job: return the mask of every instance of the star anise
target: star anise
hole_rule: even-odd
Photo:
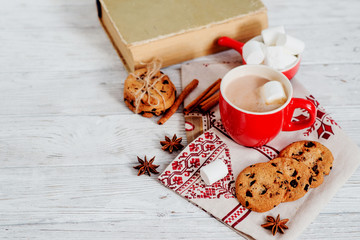
[[[159,167],[159,165],[154,165],[153,163],[155,159],[155,155],[152,159],[151,158],[148,162],[145,155],[144,161],[138,157],[137,158],[140,165],[136,166],[134,166],[134,168],[139,170],[138,172],[138,176],[147,173],[150,177],[151,175],[151,173],[158,174],[159,172],[155,169]]]
[[[271,216],[267,216],[266,218],[268,222],[269,223],[262,224],[261,226],[267,229],[271,229],[273,237],[274,236],[275,236],[278,231],[283,234],[285,229],[289,229],[288,228],[286,225],[286,223],[290,220],[288,219],[284,219],[280,220],[280,216],[278,213],[276,220],[275,218]]]
[[[176,134],[175,133],[172,139],[168,138],[170,137],[165,136],[165,141],[160,141],[160,143],[162,146],[162,150],[166,151],[167,149],[171,154],[173,151],[174,150],[181,150],[184,146],[181,144],[182,138],[177,138]]]

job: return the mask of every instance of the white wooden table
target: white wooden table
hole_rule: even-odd
[[[166,135],[177,134],[185,139],[184,121],[181,109],[163,126],[156,125],[156,119],[145,119],[130,112],[123,102],[123,82],[127,74],[97,18],[94,0],[14,0],[8,1],[2,0],[0,11],[0,226],[0,239],[241,239],[238,235],[219,222],[158,183],[156,177],[138,176],[132,167],[137,163],[136,156],[155,156],[161,172],[175,156],[160,150],[159,142]],[[306,49],[300,70],[297,76],[354,141],[360,146],[360,0],[339,1],[335,0],[312,1],[264,0],[268,10],[270,26],[284,25],[289,33],[306,41]],[[339,191],[299,239],[360,239],[360,168],[355,173]],[[181,90],[179,64],[164,69],[179,90]],[[199,60],[217,58],[209,56]]]

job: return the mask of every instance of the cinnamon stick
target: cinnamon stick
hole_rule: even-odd
[[[200,109],[204,112],[208,111],[209,110],[217,104],[218,104],[219,100],[219,98],[220,92],[217,92],[217,93],[205,100],[204,102],[200,103]]]
[[[199,81],[196,79],[194,79],[186,86],[175,101],[173,105],[169,108],[165,114],[161,117],[157,123],[160,125],[164,124],[177,110],[186,97],[198,86]]]
[[[195,99],[189,104],[184,108],[183,112],[184,114],[188,114],[194,109],[202,102],[206,99],[208,98],[214,93],[219,90],[221,81],[221,78],[220,78],[217,80],[212,84]]]
[[[216,93],[212,96],[206,99],[199,104],[200,108],[201,107],[207,104],[215,99],[219,96],[219,92]]]

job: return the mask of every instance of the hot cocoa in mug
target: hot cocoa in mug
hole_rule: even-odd
[[[294,131],[309,127],[315,122],[316,112],[316,108],[312,102],[301,98],[293,98],[293,89],[289,80],[280,72],[270,67],[263,65],[242,65],[231,70],[226,74],[222,80],[220,88],[220,96],[219,105],[222,122],[227,132],[233,140],[242,145],[251,147],[264,145],[276,137],[282,131]],[[284,94],[282,98],[269,104],[264,100],[262,92],[266,83],[271,81],[279,81],[275,84],[282,86]],[[291,121],[296,108],[305,109],[309,114],[309,118],[295,122]]]
[[[249,76],[244,76],[236,78],[229,83],[227,88],[224,90],[224,94],[230,102],[234,104],[237,107],[241,109],[253,112],[265,112],[274,110],[280,107],[286,102],[286,98],[285,101],[277,102],[270,104],[266,104],[265,100],[262,98],[261,93],[262,86],[271,81],[272,80],[256,75],[247,75]]]

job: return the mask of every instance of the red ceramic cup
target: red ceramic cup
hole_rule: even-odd
[[[245,43],[240,42],[228,37],[220,37],[217,42],[220,46],[230,47],[239,52],[242,57],[243,55],[242,51]],[[282,69],[281,72],[290,80],[294,77],[298,70],[300,65],[301,59],[301,55],[298,55],[296,61],[290,66],[285,69]],[[253,37],[251,40],[259,41],[263,41],[261,34],[260,36]],[[243,64],[246,64],[245,60],[243,58]]]
[[[223,77],[220,88],[220,94],[219,105],[222,122],[227,132],[233,140],[242,145],[252,147],[264,145],[276,137],[282,131],[294,131],[306,128],[310,126],[315,122],[316,114],[316,108],[313,103],[305,99],[299,98],[293,98],[293,89],[291,84],[285,75],[268,66],[262,65],[242,65],[231,70]],[[282,83],[287,96],[287,101],[281,106],[274,110],[266,112],[252,112],[241,109],[230,102],[224,93],[226,88],[230,86],[232,82],[240,77],[254,75],[266,78],[270,80],[276,80]],[[306,119],[294,122],[292,120],[293,114],[296,108],[306,109],[310,116]]]

